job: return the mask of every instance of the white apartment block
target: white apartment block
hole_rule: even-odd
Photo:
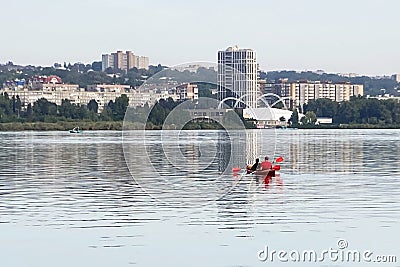
[[[134,91],[127,92],[111,91],[87,91],[77,85],[71,85],[59,84],[54,91],[54,87],[50,90],[46,89],[40,90],[32,90],[24,89],[14,90],[4,89],[4,92],[7,92],[10,97],[19,95],[25,109],[29,104],[33,105],[39,99],[43,98],[58,105],[62,105],[62,100],[67,99],[73,104],[82,105],[87,105],[90,100],[94,99],[98,103],[99,111],[100,113],[104,108],[111,100],[114,101],[118,97],[119,97],[123,94],[127,95],[129,99],[133,99]],[[63,89],[67,87],[71,88],[68,91]]]
[[[352,96],[363,96],[363,85],[354,84],[346,83],[326,83],[317,81],[313,82],[308,81],[306,82],[302,82],[292,83],[291,86],[290,98],[294,101],[294,106],[301,106],[311,100],[322,98],[327,98],[337,102],[349,101]]]
[[[63,99],[68,99],[71,103],[79,105],[87,105],[93,98],[98,104],[98,111],[100,114],[110,101],[115,101],[116,98],[124,94],[129,98],[129,106],[132,107],[143,106],[147,104],[150,105],[161,99],[167,99],[170,97],[175,101],[182,100],[180,95],[175,93],[171,93],[167,90],[154,89],[141,92],[131,89],[129,85],[89,85],[87,90],[76,85],[70,84],[43,84],[42,88],[33,90],[26,88],[4,88],[0,93],[7,93],[10,97],[15,96],[19,96],[25,110],[29,104],[33,105],[39,99],[44,98],[51,102],[61,105]]]
[[[128,85],[109,84],[97,84],[95,85],[88,85],[87,87],[87,91],[98,92],[111,92],[122,93],[127,93],[131,91],[132,90],[130,86]]]
[[[245,104],[240,103],[238,107],[247,108],[257,108],[257,98],[259,94],[258,79],[258,65],[256,59],[256,51],[249,49],[241,49],[236,46],[230,47],[223,51],[218,51],[218,75],[217,79],[218,93],[218,98],[220,101],[227,97],[231,96],[237,98],[243,97],[242,99]]]
[[[266,92],[271,92],[283,97],[288,97],[289,99],[285,100],[286,105],[291,109],[295,107],[302,106],[312,100],[323,98],[331,99],[333,101],[338,102],[349,101],[352,96],[363,96],[363,85],[346,82],[337,83],[316,81],[299,81],[290,83],[285,81],[274,84],[268,84]]]

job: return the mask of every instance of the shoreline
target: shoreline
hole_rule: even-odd
[[[84,131],[97,130],[122,130],[123,126],[123,121],[110,121],[88,122],[83,121],[79,122],[67,122],[63,121],[61,122],[50,123],[46,122],[18,122],[0,123],[0,132],[17,131],[68,131],[74,128],[74,127],[78,127]]]
[[[110,130],[123,131],[123,121],[108,121],[86,122],[88,121],[72,122],[61,121],[59,122],[16,122],[0,123],[0,132],[21,131],[68,131],[76,127],[78,127],[84,131],[99,130]],[[391,125],[387,126],[367,124],[350,124],[348,125],[332,125],[310,126],[301,126],[294,128],[289,127],[285,128],[268,128],[282,131],[289,130],[306,129],[310,130],[317,129],[389,129],[400,129],[400,125]],[[191,125],[195,127],[186,128],[185,130],[217,130],[221,128],[208,127],[200,124],[198,125]],[[162,129],[162,126],[151,125],[147,130],[173,130],[173,128],[168,128]],[[132,130],[136,129],[139,130],[143,128],[141,126],[135,125],[139,127],[133,127]]]

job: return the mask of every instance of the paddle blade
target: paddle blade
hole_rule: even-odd
[[[233,167],[235,168],[232,168],[232,172],[237,172],[241,171],[241,168],[237,167]]]
[[[275,165],[274,167],[273,165],[273,170],[280,170],[280,166],[279,165]]]
[[[280,157],[276,158],[275,162],[279,163],[280,162],[281,162],[285,159],[283,157]]]

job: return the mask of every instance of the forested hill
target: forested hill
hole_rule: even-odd
[[[347,81],[356,84],[364,84],[364,95],[372,95],[374,96],[382,93],[380,89],[386,89],[385,94],[391,94],[397,96],[400,94],[396,91],[400,88],[400,84],[394,80],[390,78],[379,78],[379,79],[366,76],[352,77],[351,78],[347,77],[340,76],[336,74],[330,74],[326,73],[320,74],[314,72],[308,71],[301,72],[291,71],[272,71],[268,72],[260,72],[260,79],[265,79],[270,82],[277,81],[283,78],[287,78],[289,82],[299,81],[300,80],[321,81],[325,81],[340,82]]]

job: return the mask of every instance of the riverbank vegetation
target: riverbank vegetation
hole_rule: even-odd
[[[98,111],[98,105],[96,101],[92,100],[86,105],[79,105],[72,103],[68,100],[63,100],[61,105],[57,105],[44,98],[37,100],[33,105],[28,104],[27,108],[22,108],[22,104],[18,96],[10,98],[7,93],[0,94],[0,131],[7,131],[32,130],[68,130],[77,127],[86,130],[121,130],[126,110],[129,100],[126,94],[116,98],[115,101],[110,101],[100,114]]]
[[[22,109],[22,104],[18,96],[10,98],[6,93],[0,95],[0,131],[26,131],[30,130],[45,131],[53,130],[60,131],[69,130],[78,127],[83,130],[122,130],[124,125],[123,122],[129,101],[128,97],[124,94],[109,102],[99,114],[98,109],[98,105],[96,101],[92,100],[86,105],[79,105],[72,103],[68,100],[63,100],[61,105],[57,105],[43,98],[36,101],[33,105],[29,104],[26,109]],[[165,121],[170,112],[174,109],[181,103],[168,98],[159,100],[152,109],[147,105],[133,109],[129,113],[130,118],[127,127],[130,129],[143,129],[145,124],[147,129],[162,129]],[[181,119],[188,122],[183,129],[221,129],[221,125],[214,122],[208,123],[203,121],[199,122],[190,121],[189,114],[180,114]],[[238,115],[247,126],[251,127],[252,123],[245,122],[239,113]],[[174,129],[172,125],[165,128]]]
[[[328,117],[333,118],[333,123],[340,124],[359,124],[382,125],[380,126],[389,125],[400,125],[400,103],[396,100],[379,100],[374,98],[358,97],[353,97],[348,101],[338,103],[328,99],[319,99],[307,102],[309,103],[304,106],[304,112],[313,111],[317,117]]]
[[[322,99],[312,100],[303,106],[302,112],[306,115],[300,119],[299,118],[297,112],[294,112],[290,121],[292,127],[305,128],[366,128],[370,129],[379,128],[400,128],[400,102],[392,99],[384,100],[380,100],[373,98],[360,97],[353,97],[348,101],[339,103],[328,99]],[[317,125],[317,118],[332,118],[332,125]]]
[[[24,110],[19,97],[10,97],[5,93],[0,95],[0,131],[39,130],[68,130],[78,126],[84,130],[122,130],[124,117],[129,101],[127,96],[123,95],[108,103],[100,113],[98,111],[99,107],[96,101],[92,99],[87,105],[79,105],[72,103],[68,100],[63,100],[61,105],[57,105],[43,98],[36,101],[33,105],[29,104]],[[381,100],[363,97],[353,97],[348,101],[338,103],[328,99],[319,99],[310,101],[301,108],[305,116],[300,118],[298,112],[294,111],[289,121],[290,127],[301,128],[366,128],[370,129],[379,128],[400,128],[400,103],[395,100]],[[133,123],[131,129],[141,129],[146,122],[146,129],[161,129],[169,113],[181,103],[170,98],[166,100],[162,99],[157,102],[150,112],[150,106],[137,107],[131,112],[129,121]],[[215,122],[191,121],[185,125],[184,129],[221,129],[221,125]],[[317,118],[323,117],[332,118],[333,123],[329,125],[317,124]],[[245,120],[238,111],[237,115],[241,118],[246,128],[254,128],[254,122]]]

